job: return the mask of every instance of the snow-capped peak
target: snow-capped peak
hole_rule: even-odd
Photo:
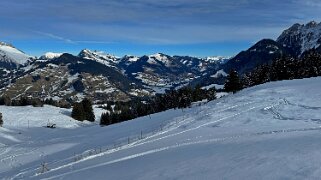
[[[129,62],[135,62],[139,60],[139,57],[131,55],[126,55],[122,58],[125,59]]]
[[[64,53],[58,53],[48,52],[46,53],[40,57],[40,59],[47,60],[49,60],[54,59],[59,57]]]
[[[149,58],[152,58],[156,60],[160,61],[164,63],[168,61],[169,61],[170,58],[168,57],[171,57],[162,53],[155,53],[157,54],[150,55]]]
[[[31,56],[27,55],[23,52],[19,50],[10,44],[2,42],[0,42],[0,61],[8,63],[10,63],[18,65],[22,65],[27,63],[31,58]]]
[[[158,53],[151,55],[148,57],[152,57],[158,60],[160,60],[160,61],[164,59],[168,59],[167,55],[166,55],[162,53]]]
[[[172,63],[170,56],[166,55],[162,53],[157,53],[149,56],[149,61],[152,62],[155,60],[160,62],[164,64],[165,66],[169,67],[173,64]]]
[[[114,66],[114,65],[119,63],[119,57],[106,53],[102,51],[98,51],[94,50],[94,51],[87,49],[85,49],[81,51],[78,56],[85,59],[93,60],[97,62],[101,63],[107,66]]]
[[[117,62],[119,58],[113,55],[106,53],[102,51],[98,51],[94,50],[94,51],[87,49],[85,49],[81,51],[78,56],[82,57],[82,58],[95,60],[96,59],[112,61]]]

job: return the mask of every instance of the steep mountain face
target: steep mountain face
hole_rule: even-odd
[[[259,65],[270,63],[270,62],[279,57],[283,56],[300,57],[303,53],[313,49],[315,49],[321,52],[321,23],[317,23],[313,21],[309,23],[304,25],[299,24],[295,24],[291,27],[283,32],[277,39],[276,41],[268,39],[263,39],[247,50],[241,52],[229,61],[223,66],[225,71],[227,72],[233,69],[237,70],[240,74],[250,71]]]
[[[260,41],[253,46],[247,50],[241,52],[229,61],[224,65],[224,69],[227,73],[228,72],[232,69],[236,70],[241,74],[250,71],[259,65],[269,63],[273,60],[279,57],[291,55],[290,50],[287,49],[277,42],[273,40],[269,39],[265,39]]]
[[[0,43],[0,67],[2,68],[11,69],[16,68],[19,66],[21,66],[27,64],[30,60],[31,62],[32,58],[21,51],[17,49],[13,46],[9,44],[1,42]]]
[[[294,56],[298,56],[302,55],[305,51],[313,49],[320,49],[321,41],[321,23],[319,23],[319,24],[314,21],[312,21],[307,24],[303,25],[299,24],[294,24],[293,26],[286,30],[278,37],[277,42],[285,47],[289,49]]]

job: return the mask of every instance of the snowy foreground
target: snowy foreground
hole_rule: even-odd
[[[184,110],[170,110],[166,112],[160,113],[107,127],[101,127],[96,123],[82,123],[76,122],[69,117],[71,111],[48,106],[43,108],[21,107],[0,107],[5,123],[4,128],[0,128],[0,179],[122,179],[247,179],[320,179],[321,172],[321,78],[308,79],[270,83],[245,90],[234,95],[227,96],[204,105]],[[48,121],[58,124],[56,129],[49,129],[44,127]],[[97,111],[97,119],[101,112]]]

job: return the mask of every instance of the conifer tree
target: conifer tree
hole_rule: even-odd
[[[72,110],[72,115],[71,113],[72,118],[76,119],[77,120],[82,121],[86,119],[86,117],[83,105],[82,103],[75,103]]]
[[[206,97],[207,95],[207,100],[210,101],[214,100],[215,98],[216,100],[216,91],[215,87],[211,88],[207,91]]]
[[[235,70],[231,70],[228,76],[227,77],[224,87],[225,91],[229,92],[233,92],[234,93],[242,89],[242,85],[239,77],[237,72]]]
[[[105,114],[104,112],[101,116],[100,123],[100,125],[108,125],[112,124],[112,120],[111,117],[107,111]]]
[[[0,113],[0,127],[2,127],[3,123],[2,113]]]
[[[83,99],[82,103],[81,101],[84,111],[85,119],[92,122],[95,121],[95,117],[92,106],[92,102],[87,98]]]
[[[9,106],[11,105],[11,100],[9,96],[4,96],[0,97],[0,105],[4,105]]]

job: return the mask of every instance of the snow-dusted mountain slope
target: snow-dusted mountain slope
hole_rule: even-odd
[[[130,55],[126,55],[121,58],[99,51],[95,51],[84,49],[79,53],[78,57],[90,60],[92,60],[109,67],[119,72],[121,72],[135,83],[143,84],[146,89],[155,93],[162,92],[166,89],[174,88],[175,87],[185,85],[202,76],[210,71],[214,71],[227,60],[222,57],[204,58],[206,59],[186,56],[172,56],[161,53],[157,53],[152,55],[147,55],[139,57]]]
[[[6,68],[15,67],[19,65],[23,65],[27,63],[31,58],[31,57],[27,55],[23,52],[17,49],[11,45],[4,43],[0,42],[0,62],[1,66]]]
[[[105,65],[108,66],[115,67],[119,62],[119,58],[113,55],[111,55],[101,51],[92,51],[88,49],[85,49],[81,51],[78,56],[85,59],[93,60],[100,63]]]
[[[216,60],[215,61],[211,60],[187,56],[170,56],[165,54],[159,53],[155,53],[157,54],[147,56],[143,56],[139,58],[130,56],[125,57],[121,59],[120,66],[123,71],[127,76],[140,81],[147,87],[153,89],[168,89],[176,87],[181,87],[201,78],[218,70],[221,65],[222,61]]]
[[[320,168],[321,130],[321,96],[320,77],[308,79],[287,81],[269,83],[244,90],[236,94],[227,96],[204,105],[183,110],[172,110],[114,125],[100,128],[97,124],[77,123],[69,118],[70,111],[47,106],[43,108],[21,107],[0,107],[4,120],[4,128],[0,128],[0,177],[8,179],[149,179],[318,179],[321,174]],[[57,124],[57,129],[49,129],[42,127],[49,121]]]
[[[0,89],[0,95],[5,95],[11,98],[18,98],[22,96],[25,96],[42,99],[51,98],[62,100],[71,99],[75,101],[79,101],[85,97],[91,98],[93,101],[106,100],[120,101],[123,100],[129,100],[132,95],[139,96],[149,95],[148,91],[144,90],[142,86],[136,85],[120,72],[110,67],[101,64],[97,62],[68,54],[64,54],[59,57],[47,61],[38,60],[28,67],[27,71],[15,78],[10,80],[10,84]]]
[[[99,51],[94,51],[86,49],[80,52],[78,56],[85,59],[93,60],[102,64],[113,68],[118,71],[123,73],[134,80],[138,80],[148,87],[153,89],[154,87],[158,87],[169,88],[183,84],[185,84],[200,76],[208,71],[216,70],[217,66],[219,66],[227,61],[227,59],[222,57],[200,58],[185,56],[172,56],[161,53],[157,53],[152,55],[147,55],[139,57],[130,55],[126,55],[121,58]]]
[[[0,77],[2,84],[0,91],[0,95],[6,95],[12,98],[17,98],[21,96],[30,96],[43,99],[51,97],[57,99],[65,100],[70,98],[74,100],[78,100],[86,96],[98,101],[111,100],[128,100],[133,97],[148,96],[157,93],[162,93],[167,89],[177,87],[181,87],[203,76],[211,74],[208,71],[216,71],[220,64],[218,61],[212,62],[198,58],[183,56],[169,56],[164,54],[158,53],[154,55],[138,57],[132,56],[126,56],[120,58],[98,51],[92,51],[85,49],[80,52],[78,56],[65,53],[47,53],[24,67],[20,69],[19,73],[11,74],[4,70],[3,77]]]

